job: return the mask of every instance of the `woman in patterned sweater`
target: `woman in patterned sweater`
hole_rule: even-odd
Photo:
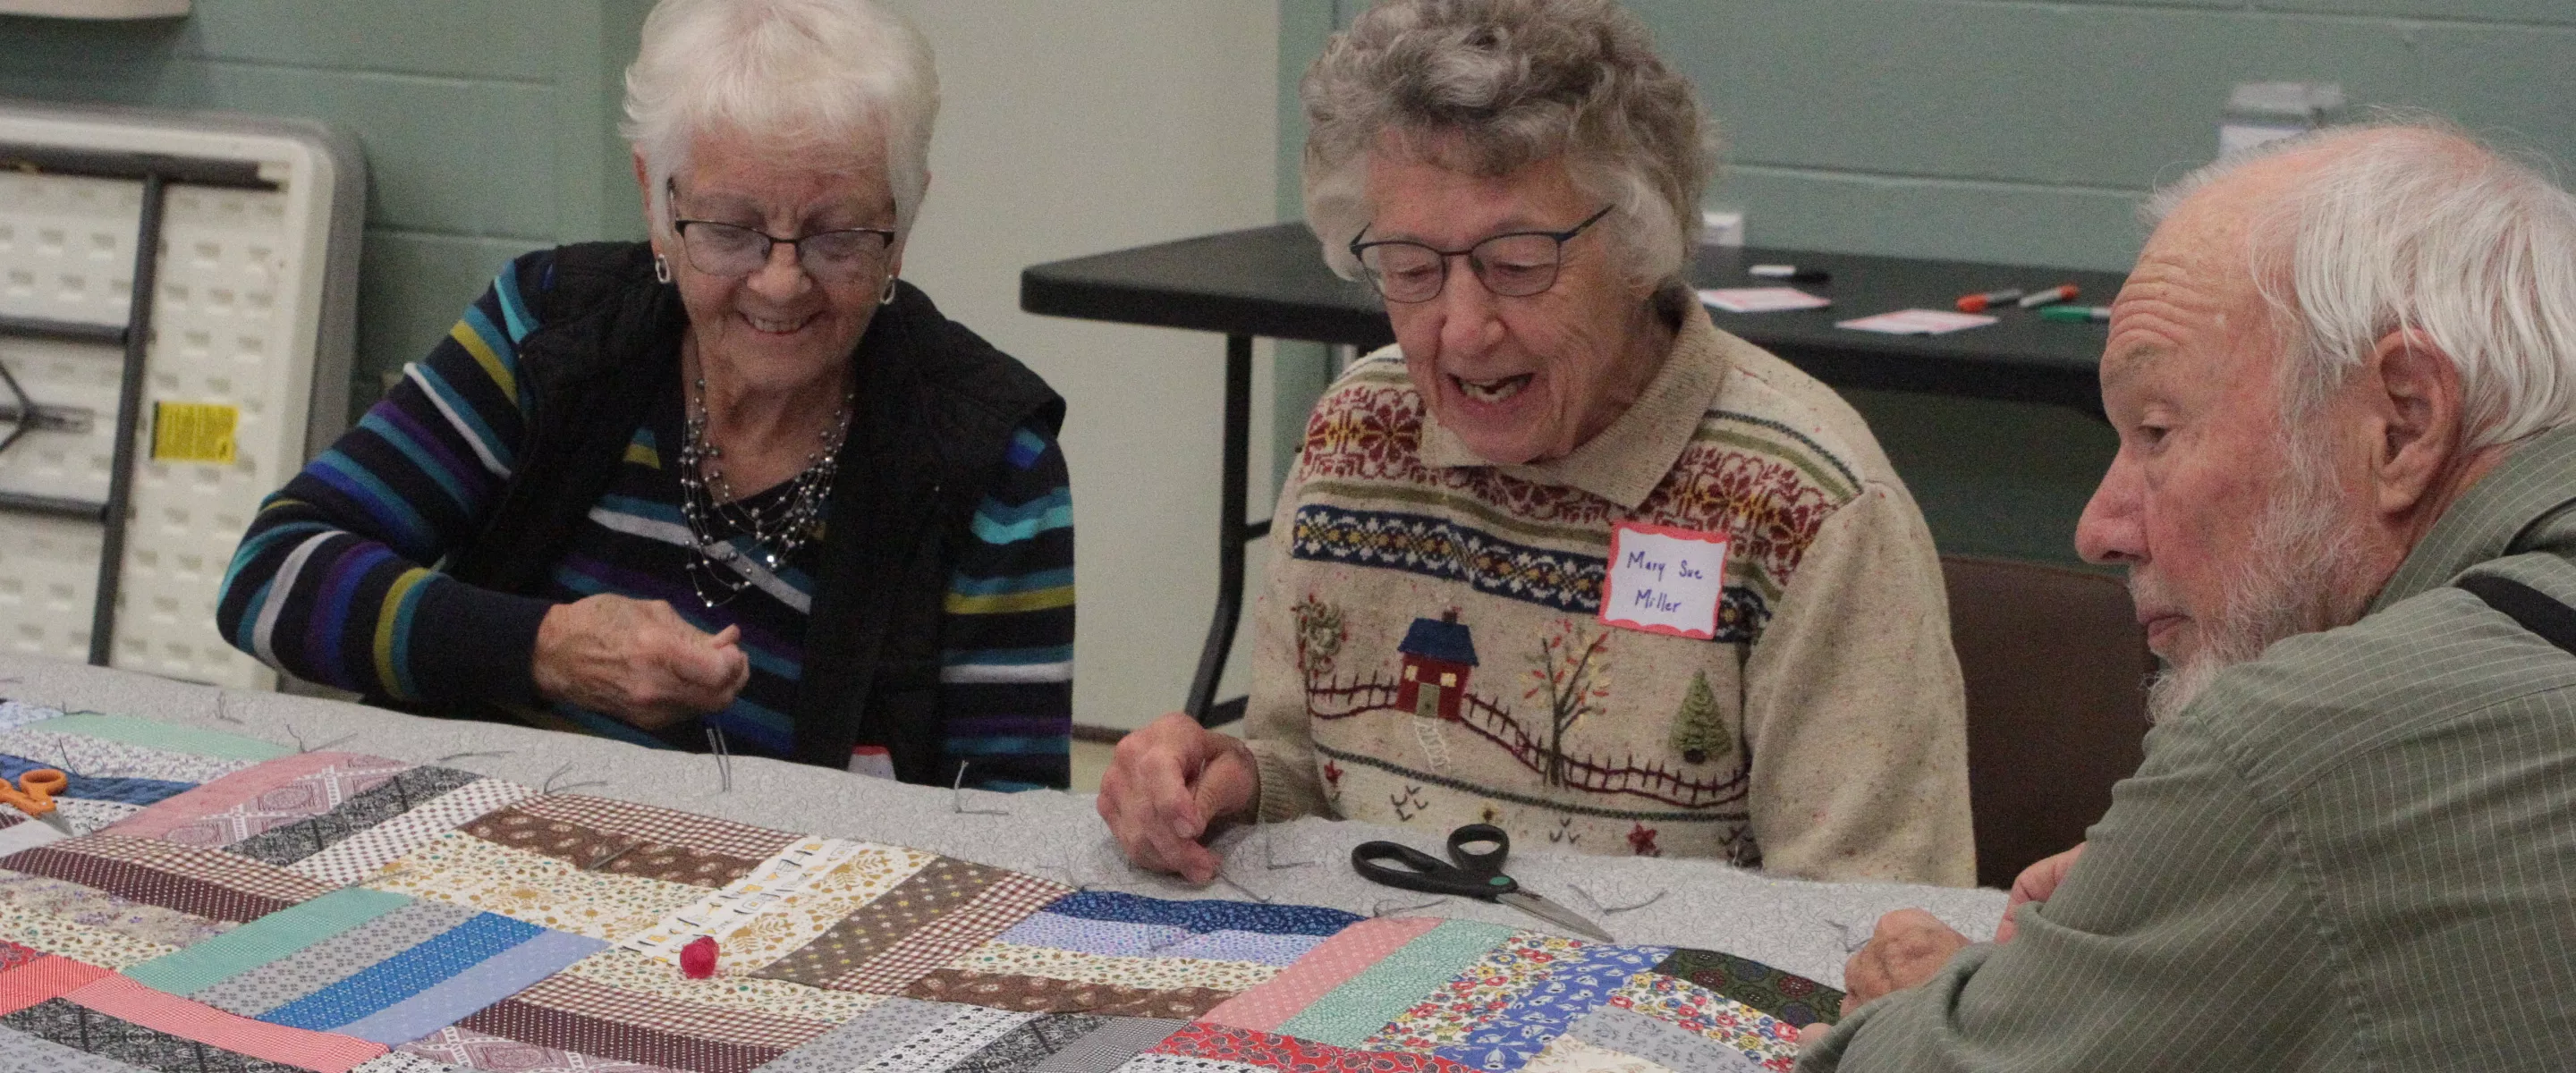
[[[1067,469],[1054,439],[1063,404],[1034,374],[951,321],[899,276],[904,246],[927,183],[926,154],[938,97],[928,46],[908,25],[864,0],[664,0],[647,21],[641,54],[628,72],[627,124],[652,241],[567,247],[521,256],[357,426],[267,501],[242,541],[219,605],[220,626],[233,643],[283,671],[429,714],[515,720],[672,748],[721,748],[943,784],[958,775],[995,789],[1067,783],[1073,633],[1072,540]]]
[[[1949,645],[1941,570],[1919,511],[1855,412],[1815,380],[1710,324],[1683,277],[1709,163],[1693,89],[1657,57],[1641,24],[1607,0],[1388,0],[1335,38],[1305,77],[1307,213],[1337,271],[1367,278],[1384,298],[1398,345],[1356,364],[1318,404],[1273,521],[1275,546],[1258,612],[1247,741],[1168,716],[1122,742],[1099,807],[1134,860],[1206,880],[1216,860],[1199,841],[1222,822],[1319,813],[1434,830],[1493,822],[1529,849],[1708,856],[1798,877],[1968,884],[1973,880],[1961,679]]]

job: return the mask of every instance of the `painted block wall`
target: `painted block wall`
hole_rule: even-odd
[[[321,120],[353,132],[367,157],[369,191],[361,270],[358,352],[350,395],[353,415],[380,396],[386,374],[424,353],[510,256],[566,241],[642,235],[625,148],[613,134],[623,68],[633,54],[646,4],[629,0],[211,0],[184,19],[103,22],[0,15],[0,97],[237,112]]]
[[[2153,187],[2212,159],[2225,95],[2237,81],[2339,81],[2356,104],[2425,108],[2566,167],[2576,163],[2576,1],[2541,0],[1625,0],[1651,27],[1665,56],[1693,78],[1726,144],[1726,172],[1706,203],[1746,211],[1751,242],[1784,247],[2125,270],[2143,238],[2132,208]],[[2052,408],[1853,391],[1947,552],[2068,560],[2074,521],[2115,444],[2100,423]],[[1295,85],[1331,30],[1366,8],[1365,0],[1282,0],[1281,218],[1297,218]],[[1962,280],[1961,292],[2023,281]]]

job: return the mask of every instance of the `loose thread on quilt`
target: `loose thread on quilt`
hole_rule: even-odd
[[[1257,814],[1256,824],[1263,842],[1266,869],[1272,871],[1313,865],[1318,862],[1312,859],[1287,862],[1280,862],[1276,857],[1274,840],[1272,836],[1273,827],[1268,821]]]
[[[966,807],[962,783],[970,762],[961,760],[958,765],[955,779],[952,784],[952,808],[955,813],[966,815],[1011,815],[1010,810],[1006,808],[994,809],[971,809]]]
[[[457,760],[474,757],[490,757],[497,758],[512,755],[514,751],[508,750],[497,750],[493,751],[471,751],[455,753],[436,758],[431,763],[444,764]]]
[[[731,756],[726,738],[721,729],[711,723],[704,727],[710,751],[715,758],[719,777],[720,793],[729,793],[732,788],[730,769]]]
[[[573,764],[568,761],[559,767],[545,779],[541,787],[541,793],[550,794],[569,791],[580,787],[608,785],[606,780],[587,780],[568,783],[560,787],[555,786],[554,781],[569,771]]]
[[[1584,886],[1569,882],[1567,886],[1581,896],[1594,907],[1596,911],[1606,914],[1614,914],[1632,911],[1650,906],[1661,900],[1669,892],[1664,889],[1659,889],[1645,900],[1622,906],[1612,906],[1605,903]]]
[[[1846,954],[1856,952],[1869,941],[1866,935],[1858,942],[1852,941],[1852,925],[1840,920],[1825,918],[1816,918],[1822,923],[1834,928],[1838,934],[1838,942]]]
[[[1389,907],[1388,903],[1395,899],[1382,898],[1373,903],[1369,915],[1373,918],[1382,918],[1393,914],[1414,912],[1440,905],[1449,899],[1442,897],[1414,905]]]
[[[308,745],[291,723],[283,726],[287,735],[295,742],[298,754],[324,750],[348,741],[357,736],[357,732],[351,732],[317,745]]]
[[[219,689],[216,698],[216,712],[215,716],[218,721],[226,722],[238,725],[246,725],[244,720],[229,713],[228,706],[229,692]]]

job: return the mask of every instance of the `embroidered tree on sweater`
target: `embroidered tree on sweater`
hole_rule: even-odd
[[[1339,608],[1310,593],[1291,608],[1296,626],[1296,640],[1299,666],[1310,683],[1330,679],[1338,653],[1349,636],[1343,613]]]
[[[1703,670],[1695,672],[1675,717],[1669,745],[1686,763],[1701,764],[1730,753],[1734,743],[1722,723],[1715,695]]]
[[[1600,710],[1599,703],[1610,695],[1608,631],[1593,634],[1571,618],[1560,618],[1545,633],[1529,673],[1532,683],[1523,698],[1543,701],[1548,713],[1547,742],[1544,752],[1544,777],[1550,786],[1564,785],[1566,772],[1565,736],[1584,717]]]

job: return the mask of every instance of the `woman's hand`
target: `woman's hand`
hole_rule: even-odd
[[[703,633],[680,618],[667,603],[601,594],[551,608],[541,622],[531,672],[540,695],[619,718],[649,731],[727,707],[749,677],[748,659],[737,644],[740,629],[733,625],[714,635]]]
[[[1238,739],[1203,728],[1184,713],[1173,712],[1125,736],[1119,743],[1097,800],[1097,808],[1130,859],[1136,866],[1177,873],[1197,884],[1213,880],[1219,861],[1200,841],[1214,825],[1250,810],[1258,796],[1258,770],[1250,750]]]
[[[2000,944],[2009,942],[2016,933],[2015,910],[2025,903],[2044,902],[2050,897],[2083,852],[2084,844],[2080,843],[2073,848],[2035,862],[2018,875],[2011,889],[2003,916],[1997,927],[1993,941]]]

